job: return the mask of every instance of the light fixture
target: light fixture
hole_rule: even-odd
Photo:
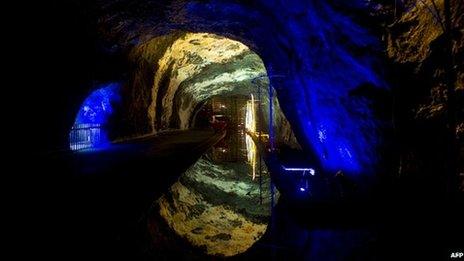
[[[315,170],[312,168],[288,168],[284,166],[283,165],[283,169],[286,171],[291,171],[295,172],[298,171],[302,171],[304,173],[309,172],[310,174],[310,175],[314,176],[315,174]]]

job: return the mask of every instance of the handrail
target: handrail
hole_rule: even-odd
[[[94,146],[99,144],[103,141],[102,136],[102,125],[95,123],[88,123],[86,124],[80,124],[74,125],[71,129],[69,133],[69,145],[71,150],[75,151],[94,147]]]

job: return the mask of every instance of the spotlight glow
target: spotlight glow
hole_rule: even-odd
[[[245,122],[245,127],[248,132],[255,133],[256,131],[256,119],[255,106],[255,102],[253,94],[251,94],[251,100],[247,101],[246,107]],[[256,176],[257,151],[256,145],[250,135],[247,133],[245,139],[247,151],[247,159],[252,167],[252,180],[255,180]]]
[[[256,117],[255,106],[255,102],[253,94],[251,94],[251,98],[248,102],[247,100],[246,108],[245,127],[247,131],[254,133],[256,132]]]

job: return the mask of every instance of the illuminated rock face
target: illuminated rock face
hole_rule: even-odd
[[[152,92],[152,101],[149,108],[149,116],[155,130],[156,112],[156,107],[160,105],[162,114],[159,118],[161,126],[172,126],[173,109],[178,108],[178,118],[177,127],[181,129],[189,128],[189,118],[198,103],[216,95],[227,94],[248,94],[252,87],[250,81],[257,76],[265,74],[264,66],[259,56],[251,52],[245,45],[233,40],[209,34],[198,34],[188,33],[182,37],[176,40],[166,51],[158,62],[158,69],[155,74]],[[166,88],[160,104],[157,104],[157,96],[160,88]],[[161,80],[165,77],[169,78],[167,86],[161,86]],[[239,90],[240,86],[243,81],[248,81],[245,89]]]
[[[391,34],[388,35],[388,55],[396,61],[402,63],[415,63],[418,65],[426,60],[432,54],[434,41],[443,36],[443,30],[438,17],[443,18],[444,0],[422,0],[424,1],[416,0],[405,4],[405,9],[397,19],[391,26]],[[461,10],[455,8],[451,10],[453,23],[453,27],[457,28],[464,23],[464,17]],[[454,49],[457,55],[459,49],[463,49],[463,37],[461,33],[460,39],[456,39]],[[451,5],[457,7],[460,1],[451,0]],[[439,10],[439,14],[432,13],[434,4]]]
[[[256,96],[259,88],[262,94],[263,110],[263,126],[268,126],[269,116],[268,80],[252,82],[256,77],[267,75],[263,62],[259,56],[242,43],[217,35],[206,33],[191,33],[179,32],[160,37],[157,37],[136,46],[131,53],[131,58],[135,66],[131,81],[124,87],[129,94],[124,97],[129,107],[120,118],[129,120],[120,125],[135,126],[128,135],[135,136],[170,129],[189,129],[193,124],[192,119],[201,104],[214,97],[241,96],[249,97],[252,92]],[[284,143],[294,147],[299,147],[290,125],[280,108],[278,99],[274,95],[274,128],[278,130],[276,134],[277,143]]]
[[[425,0],[423,1],[410,1],[406,8],[392,24],[388,34],[387,49],[389,57],[397,63],[401,65],[407,64],[415,69],[410,74],[420,79],[428,79],[421,83],[423,89],[430,89],[428,102],[425,102],[413,110],[417,112],[416,117],[422,119],[436,119],[443,116],[445,109],[444,102],[446,98],[444,82],[443,59],[443,44],[444,32],[438,17],[443,18],[444,0]],[[453,44],[453,52],[456,57],[462,57],[464,52],[464,34],[455,34]],[[458,10],[458,8],[451,8],[452,28],[461,28],[464,24],[464,19],[463,10]],[[456,66],[456,71],[457,75],[455,84],[456,90],[464,90],[464,66]],[[459,1],[451,0],[451,7],[458,7]],[[432,13],[434,4],[439,9],[439,14]]]
[[[386,40],[387,53],[394,66],[397,77],[402,79],[397,84],[398,95],[403,101],[398,103],[397,110],[405,113],[398,113],[397,121],[403,135],[403,148],[399,170],[402,176],[411,175],[423,175],[428,172],[437,173],[443,173],[443,170],[437,169],[442,155],[449,149],[448,141],[443,139],[446,135],[446,112],[447,90],[444,66],[446,62],[444,31],[438,17],[444,18],[444,0],[411,0],[398,7],[397,14],[386,32]],[[464,55],[464,35],[462,31],[464,24],[464,12],[461,0],[450,0],[451,23],[452,31],[462,33],[453,33],[452,47],[455,65],[455,76],[456,104],[464,104],[464,67],[462,62]],[[462,140],[464,140],[464,120],[463,116],[458,116],[456,134],[461,146],[461,153],[460,158],[464,158],[464,153]],[[392,8],[384,2],[382,8],[390,11],[389,16],[394,18]],[[461,163],[459,172],[464,172],[464,167]],[[439,11],[436,13],[434,4]],[[421,151],[420,156],[416,151]]]
[[[178,182],[171,187],[169,192],[158,200],[160,214],[174,231],[197,247],[205,247],[208,255],[232,256],[244,252],[263,235],[266,229],[270,211],[270,203],[269,180],[268,176],[263,176],[262,195],[264,201],[260,205],[260,193],[258,179],[252,181],[251,168],[247,163],[218,163],[211,160],[210,156],[204,156],[183,175]]]
[[[106,0],[102,6],[102,16],[99,22],[102,26],[101,34],[117,42],[119,47],[128,48],[152,38],[170,33],[173,29],[191,32],[208,32],[238,40],[251,48],[262,58],[269,74],[285,75],[285,79],[273,79],[282,110],[291,124],[300,144],[309,152],[319,166],[329,172],[336,173],[339,169],[354,177],[373,174],[378,166],[378,156],[382,143],[383,127],[387,128],[388,119],[382,119],[376,115],[374,109],[378,101],[370,97],[372,93],[384,100],[387,87],[380,70],[382,66],[376,58],[382,51],[377,37],[366,29],[367,25],[358,23],[353,19],[354,13],[367,12],[366,1],[357,0],[343,1],[294,0],[296,1],[262,0],[252,2],[227,0],[195,1],[180,0],[167,2],[145,1],[141,4],[130,5],[132,9],[121,12],[117,9],[125,4],[127,0],[112,1]],[[168,118],[161,117],[160,123],[167,124]],[[170,87],[174,87],[181,83],[174,83]],[[184,100],[179,103],[190,103]],[[160,114],[155,111],[155,117]]]

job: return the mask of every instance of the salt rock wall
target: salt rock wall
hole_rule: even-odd
[[[416,116],[422,119],[433,118],[443,114],[444,110],[445,93],[443,59],[444,55],[443,50],[444,33],[443,28],[444,19],[443,8],[444,0],[438,0],[434,1],[428,0],[426,1],[410,1],[406,4],[404,12],[396,19],[389,29],[387,50],[388,56],[396,62],[403,65],[407,64],[412,67],[414,76],[418,79],[423,80],[420,84],[424,84],[423,88],[429,90],[429,99],[422,101],[424,102],[415,108]],[[453,42],[453,53],[456,64],[455,68],[456,72],[455,87],[458,93],[464,91],[464,67],[463,63],[464,53],[464,8],[461,1],[451,1],[453,7],[451,17],[452,23],[452,27],[455,32]],[[438,9],[438,13],[436,12],[433,2]],[[457,8],[461,6],[460,10]]]
[[[385,37],[387,55],[391,62],[395,78],[399,80],[395,82],[396,110],[396,131],[402,144],[400,148],[400,164],[398,172],[399,176],[427,176],[427,173],[444,173],[441,164],[447,160],[444,156],[449,143],[445,140],[446,134],[447,88],[445,80],[445,61],[444,8],[444,0],[410,0],[401,1],[401,5],[394,6],[384,5],[378,10],[385,10],[388,22]],[[457,118],[456,136],[460,150],[459,163],[460,172],[464,172],[464,62],[464,6],[461,0],[451,0],[451,31],[453,59],[454,88],[456,92]]]
[[[223,0],[197,1],[193,0],[155,1],[101,0],[99,25],[103,36],[120,48],[126,48],[145,41],[156,36],[168,34],[174,30],[182,30],[190,32],[208,32],[236,39],[248,46],[262,57],[269,74],[286,76],[286,80],[277,84],[272,80],[279,98],[280,104],[299,142],[316,161],[317,165],[332,173],[342,170],[352,176],[360,174],[370,175],[380,169],[379,159],[387,119],[379,118],[372,108],[379,104],[370,94],[385,100],[387,86],[384,81],[378,59],[382,52],[377,36],[372,34],[368,28],[375,25],[362,14],[367,12],[366,0],[335,0],[331,1],[301,0],[290,1],[274,0],[245,1]]]
[[[259,56],[251,54],[246,46],[238,42],[208,34],[196,34],[188,33],[182,38],[175,41],[158,62],[158,69],[155,74],[155,78],[152,91],[152,102],[149,108],[149,116],[155,130],[155,121],[162,129],[171,126],[183,129],[188,128],[188,119],[197,103],[213,96],[228,92],[233,92],[236,85],[265,73],[264,67],[261,61],[261,67],[252,68],[246,64],[247,59],[245,52],[253,56],[250,60],[257,59],[259,67]],[[180,106],[178,126],[173,126],[172,122],[175,97],[180,90]],[[238,63],[238,66],[231,66],[230,63]],[[161,103],[157,103],[159,94]],[[167,79],[164,86],[162,79]]]
[[[154,38],[135,47],[130,56],[133,66],[131,79],[125,87],[125,100],[122,112],[123,125],[129,126],[124,135],[131,136],[137,136],[170,129],[188,129],[192,124],[191,119],[199,104],[215,96],[233,96],[240,95],[249,97],[251,93],[256,93],[259,87],[263,95],[263,103],[264,123],[267,127],[269,120],[269,111],[268,82],[259,81],[256,85],[251,81],[257,77],[267,74],[263,63],[259,56],[242,43],[216,35],[205,33],[179,33]],[[285,143],[293,147],[299,147],[290,125],[281,110],[278,99],[274,97],[274,128],[279,130],[276,134],[278,143]]]
[[[158,69],[158,61],[169,47],[177,38],[182,36],[184,33],[176,33],[168,35],[156,37],[156,41],[149,41],[132,49],[129,55],[130,67],[129,78],[122,90],[122,105],[116,113],[114,118],[116,122],[114,129],[119,129],[112,136],[121,139],[143,135],[153,132],[153,127],[147,118],[147,109],[150,105],[152,101],[151,97],[155,73]]]

